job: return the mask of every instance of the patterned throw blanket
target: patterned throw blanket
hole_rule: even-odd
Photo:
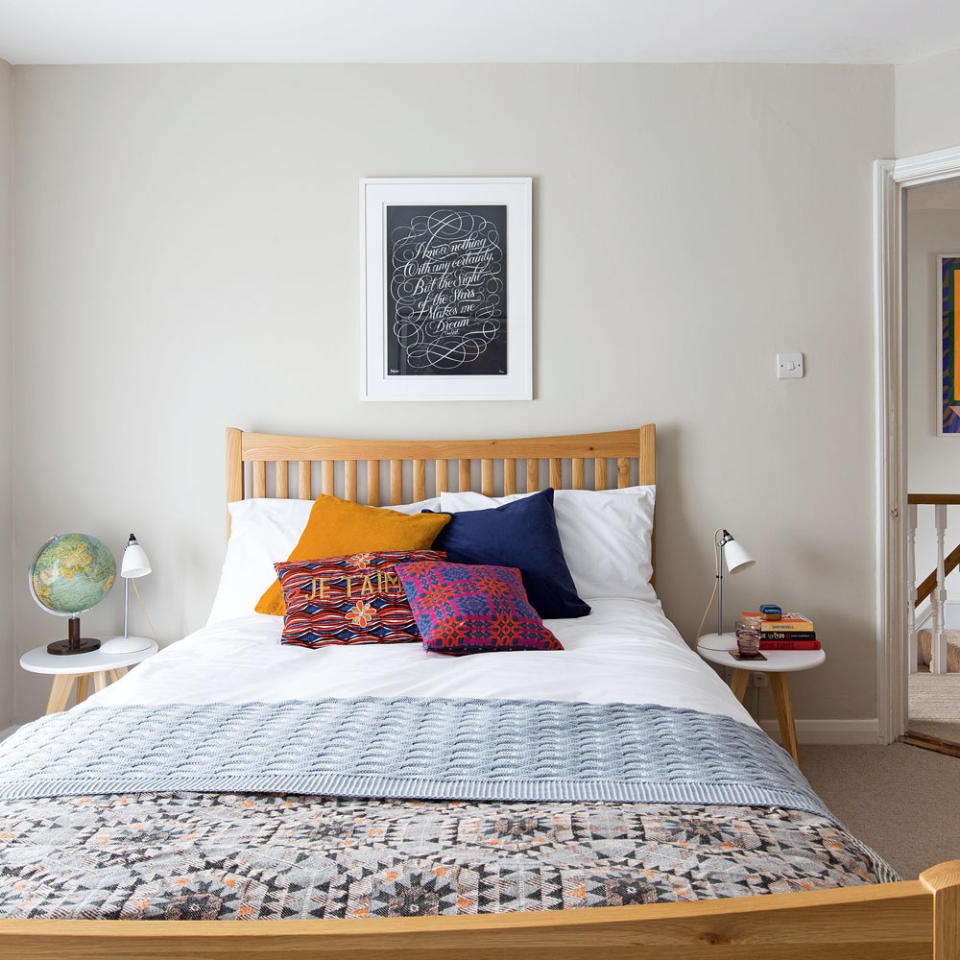
[[[336,918],[479,914],[690,900],[818,889],[896,880],[894,872],[828,815],[788,756],[760,733],[733,721],[683,710],[579,704],[359,699],[287,704],[164,708],[92,708],[31,723],[0,746],[0,850],[0,917],[140,919],[233,919]],[[460,799],[362,799],[378,789],[408,797],[464,797]]]
[[[139,919],[224,919],[339,918],[482,914],[696,900],[852,886],[898,879],[883,862],[833,822],[819,815],[777,808],[615,803],[467,803],[456,801],[354,800],[283,795],[172,793],[0,801],[0,917]]]
[[[644,705],[492,700],[388,698],[362,698],[272,703],[101,707],[50,716],[27,725],[0,745],[0,799],[156,791],[225,791],[276,792],[348,797],[523,801],[616,801],[777,806],[830,816],[790,758],[760,731],[730,719],[691,710]]]

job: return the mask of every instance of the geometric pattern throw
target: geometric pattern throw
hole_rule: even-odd
[[[177,792],[63,797],[0,801],[0,918],[213,919],[220,920],[468,915],[698,900],[854,886],[899,879],[883,861],[828,817],[774,807],[583,802],[507,803],[334,799],[299,795]]]

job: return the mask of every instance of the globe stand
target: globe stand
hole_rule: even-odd
[[[50,643],[47,647],[47,652],[54,655],[71,655],[92,652],[100,648],[101,644],[100,640],[95,638],[81,638],[80,633],[80,617],[69,617],[68,622],[68,638]]]

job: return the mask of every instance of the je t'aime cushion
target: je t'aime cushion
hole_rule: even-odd
[[[419,642],[420,634],[402,586],[394,571],[395,562],[442,561],[445,555],[434,550],[417,551],[386,551],[309,561],[298,561],[274,564],[283,590],[286,611],[281,642],[314,648],[331,644]]]
[[[495,508],[452,514],[451,521],[442,531],[433,544],[434,548],[446,552],[448,561],[454,563],[499,565],[519,569],[530,604],[542,618],[573,618],[589,614],[591,608],[578,595],[563,553],[553,505],[554,491],[548,488],[537,493]]]
[[[527,599],[519,571],[513,568],[485,565],[477,566],[440,562],[397,563],[394,569],[403,586],[426,649],[449,654],[463,654],[490,651],[526,650],[563,650],[562,645],[545,626]]]
[[[306,526],[296,546],[286,559],[292,561],[344,556],[365,552],[426,549],[431,547],[437,535],[449,521],[448,515],[425,513],[409,516],[387,509],[360,505],[331,496],[320,495],[314,503]],[[260,599],[255,608],[257,613],[284,615],[284,603],[280,582],[275,580]]]

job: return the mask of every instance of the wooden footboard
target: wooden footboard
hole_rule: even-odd
[[[0,920],[0,957],[21,960],[265,960],[302,960],[318,958],[437,960],[486,960],[511,957],[520,960],[710,960],[956,960],[960,955],[960,860],[934,866],[914,881],[821,891],[683,903],[496,915],[355,920],[183,921]]]

